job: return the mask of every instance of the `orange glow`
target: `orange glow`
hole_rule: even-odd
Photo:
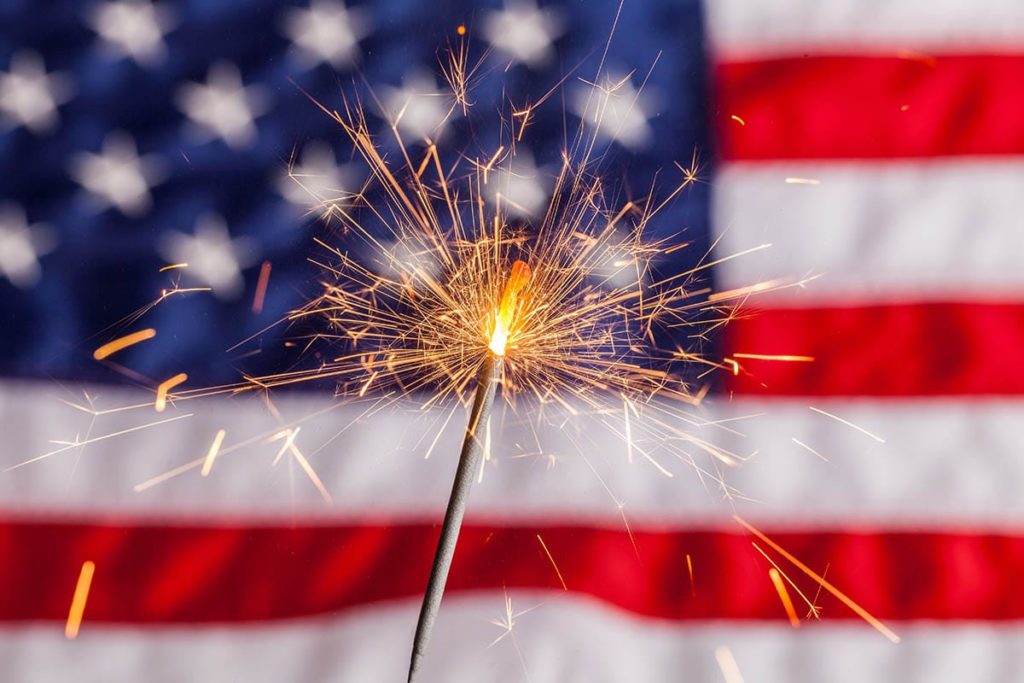
[[[791,625],[795,628],[800,628],[800,621],[796,613],[794,606],[779,572],[775,567],[769,568],[769,576],[779,596]]]
[[[91,561],[85,561],[82,566],[69,611],[65,630],[65,634],[68,639],[74,639],[78,635],[96,565]]]
[[[524,261],[516,260],[513,265],[510,275],[505,285],[498,308],[495,312],[495,323],[488,349],[497,355],[501,356],[505,354],[506,346],[519,305],[521,293],[528,283],[531,273],[529,266]]]
[[[148,328],[121,337],[99,347],[95,350],[93,355],[95,360],[102,360],[119,351],[135,344],[152,338],[156,336],[156,330],[152,328]]]

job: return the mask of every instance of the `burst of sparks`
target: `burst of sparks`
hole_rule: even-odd
[[[110,356],[119,351],[146,340],[156,337],[156,330],[152,328],[147,328],[118,338],[100,346],[94,351],[93,356],[95,360],[102,360]]]
[[[85,609],[96,565],[91,561],[85,561],[82,565],[70,607],[65,629],[65,636],[69,639],[75,639],[79,632]]]
[[[324,269],[323,294],[288,317],[293,323],[312,318],[326,319],[327,329],[315,337],[335,343],[335,355],[317,368],[250,379],[259,389],[330,377],[338,382],[340,395],[359,397],[373,391],[425,392],[424,408],[454,398],[465,401],[487,353],[503,355],[502,394],[511,405],[519,396],[575,414],[581,409],[602,415],[612,395],[625,403],[624,423],[614,427],[604,416],[601,423],[627,442],[627,456],[638,455],[668,477],[673,472],[638,441],[636,416],[657,397],[665,404],[697,405],[709,386],[690,386],[682,371],[697,362],[716,368],[719,363],[674,349],[659,349],[656,340],[703,317],[701,325],[729,319],[733,314],[727,296],[710,301],[709,290],[693,287],[695,277],[721,260],[705,260],[693,270],[661,277],[657,261],[682,246],[671,239],[649,240],[646,227],[673,196],[699,179],[696,154],[668,199],[633,199],[617,207],[608,204],[603,181],[588,170],[593,143],[579,142],[565,150],[545,214],[531,224],[510,223],[500,202],[496,206],[485,189],[493,171],[515,157],[515,140],[508,140],[479,155],[463,154],[453,167],[444,168],[436,145],[426,140],[420,159],[402,141],[396,126],[389,127],[400,152],[390,159],[382,141],[370,133],[362,107],[346,102],[340,111],[324,110],[337,122],[369,169],[374,194],[365,190],[344,201],[322,197],[322,213],[336,223],[340,244],[317,240],[326,257],[314,260]],[[698,443],[670,419],[671,409],[663,409],[664,418],[643,421],[659,454],[692,462],[681,446]],[[702,442],[697,447],[731,465],[734,458]],[[451,68],[457,77],[465,62],[460,57]],[[745,288],[734,299],[750,296]]]

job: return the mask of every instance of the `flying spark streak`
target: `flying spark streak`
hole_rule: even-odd
[[[730,649],[725,646],[717,646],[715,650],[714,654],[723,677],[726,683],[745,683],[737,663]]]
[[[93,352],[93,356],[95,360],[102,360],[110,356],[119,351],[146,340],[156,337],[156,330],[152,328],[147,328],[124,336],[102,345]]]
[[[254,314],[261,313],[264,305],[266,293],[272,266],[271,261],[264,261],[261,266],[251,309]]]
[[[159,384],[157,388],[157,392],[154,407],[157,412],[163,412],[166,407],[168,396],[170,390],[186,381],[189,376],[185,373],[180,373]]]
[[[817,179],[810,178],[792,177],[788,177],[784,180],[786,184],[814,185],[820,185],[821,181]]]
[[[226,434],[225,429],[220,429],[216,434],[212,443],[204,460],[201,472],[201,477],[207,477],[211,470],[215,460],[220,450],[221,445]]]
[[[739,358],[761,360],[771,361],[794,362],[812,362],[816,360],[813,356],[797,355],[777,355],[736,352],[732,354],[735,358]]]
[[[134,432],[183,419],[192,417],[194,415],[189,413],[121,430],[111,433],[81,440],[76,439],[59,448],[8,467],[0,471],[5,473],[59,454],[88,445]]]
[[[816,450],[805,443],[801,441],[794,437],[790,437],[792,441],[822,460],[828,462],[828,459]]]
[[[543,550],[555,571],[564,591],[568,590],[567,585],[560,570],[559,569],[551,553],[540,534],[537,534],[536,536]]]
[[[809,409],[815,412],[830,418],[854,429],[866,435],[880,443],[885,443],[885,439],[876,435],[862,427],[833,414],[809,405]]]
[[[91,561],[85,561],[82,566],[71,603],[65,629],[65,635],[67,639],[75,639],[79,632],[85,609],[96,565]]]
[[[692,558],[690,554],[686,553],[686,559],[687,567],[690,580],[691,590],[691,597],[696,597],[695,583]]]
[[[819,583],[816,594],[813,600],[807,597],[790,577],[785,573],[768,553],[759,546],[755,541],[750,544],[778,573],[781,578],[792,588],[808,607],[808,618],[820,619],[820,609],[816,603],[820,595],[822,588]],[[827,568],[823,575],[827,574]]]
[[[734,114],[729,116],[734,121],[738,123],[742,126],[743,126],[747,125],[744,119],[737,115]]]
[[[792,601],[778,570],[773,566],[768,572],[771,580],[778,594],[788,618],[793,628],[800,628],[800,621],[797,615]]]
[[[190,265],[186,262],[170,264],[159,269],[158,272],[165,272],[170,270],[187,268]]]
[[[748,531],[756,536],[762,541],[816,582],[860,617],[894,643],[900,643],[900,638],[888,627],[832,584],[760,531],[738,516],[734,515],[733,518]]]

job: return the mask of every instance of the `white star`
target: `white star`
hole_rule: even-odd
[[[182,270],[185,277],[211,288],[217,298],[227,300],[236,298],[242,293],[245,283],[241,270],[251,265],[257,260],[254,245],[251,239],[243,237],[232,239],[223,218],[214,214],[207,214],[197,221],[192,234],[173,231],[163,235],[159,245],[160,254],[170,263],[188,263]]]
[[[131,58],[140,65],[153,66],[162,62],[166,57],[167,52],[163,37],[176,24],[172,12],[166,7],[152,4],[145,0],[114,0],[95,7],[89,18],[89,24],[101,37],[106,45],[114,54]]]
[[[303,210],[308,210],[343,200],[351,196],[358,182],[357,173],[351,165],[341,166],[337,164],[335,154],[328,143],[321,141],[315,141],[308,144],[303,148],[299,163],[295,164],[281,174],[277,182],[277,190],[287,201]]]
[[[282,31],[293,43],[298,56],[307,68],[324,62],[336,68],[341,68],[357,60],[359,56],[358,41],[370,34],[370,20],[361,9],[348,10],[343,3],[329,0],[314,0],[308,10],[293,8],[289,9],[282,19]]]
[[[0,114],[16,127],[22,125],[37,134],[51,131],[59,122],[57,107],[70,99],[74,91],[71,80],[63,73],[47,73],[41,55],[31,51],[19,51],[11,57],[9,71],[0,73]]]
[[[575,94],[573,107],[578,116],[586,122],[596,124],[598,135],[608,140],[615,141],[630,149],[636,150],[649,144],[652,136],[645,108],[653,108],[653,97],[648,93],[641,93],[636,90],[628,77],[607,77],[603,83],[578,90]]]
[[[495,175],[490,178],[488,184],[492,201],[499,203],[509,214],[523,218],[537,217],[543,210],[549,197],[549,183],[545,181],[544,175],[535,165],[532,155],[527,151],[519,151],[509,164],[495,171]]]
[[[446,121],[452,113],[451,97],[437,89],[436,82],[433,77],[421,72],[414,72],[403,78],[403,87],[399,89],[384,89],[383,96],[386,112],[402,133],[415,139],[438,138]]]
[[[550,9],[540,10],[532,0],[507,0],[503,11],[489,13],[484,20],[483,31],[486,38],[495,49],[505,54],[514,62],[520,62],[532,67],[541,66],[551,58],[554,52],[552,42],[564,32],[563,23],[560,16]]]
[[[106,137],[100,155],[84,151],[72,159],[70,173],[75,180],[94,196],[102,210],[111,205],[129,217],[137,217],[147,213],[152,203],[150,188],[166,177],[163,165],[155,154],[139,157],[136,146],[131,136],[123,132],[114,132]]]
[[[206,84],[188,83],[178,90],[176,99],[177,105],[189,118],[193,125],[192,129],[198,140],[203,141],[219,137],[231,148],[236,149],[248,146],[255,140],[257,133],[254,119],[269,110],[269,97],[263,88],[256,86],[244,86],[238,68],[231,63],[219,62],[209,69]]]
[[[48,230],[40,224],[28,225],[24,211],[19,206],[12,204],[1,204],[0,209],[0,276],[4,277],[17,287],[24,289],[37,283],[42,274],[38,258],[53,250],[55,244]]]

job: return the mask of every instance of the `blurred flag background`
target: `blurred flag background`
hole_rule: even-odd
[[[586,423],[549,428],[543,452],[529,452],[527,427],[510,426],[471,502],[423,681],[1024,681],[1024,600],[1015,585],[1024,565],[1024,465],[1020,445],[1024,372],[1024,5],[1019,0],[843,2],[776,0],[455,3],[232,0],[6,1],[0,9],[0,467],[0,679],[12,681],[404,681],[411,639],[462,430],[439,431],[439,416],[410,402],[382,410],[335,401],[328,382],[261,397],[225,395],[152,409],[156,385],[185,372],[180,389],[208,387],[317,362],[330,350],[275,322],[321,291],[313,239],[328,234],[288,170],[327,195],[357,193],[366,179],[337,126],[306,95],[333,107],[373,87],[368,112],[401,108],[408,140],[429,132],[446,154],[499,144],[503,123],[493,113],[504,99],[535,103],[569,76],[533,117],[505,188],[522,223],[543,213],[567,133],[577,127],[597,64],[622,80],[597,127],[608,184],[624,199],[647,195],[653,179],[671,189],[696,158],[703,178],[667,208],[653,226],[655,237],[681,233],[688,244],[663,271],[770,245],[712,268],[705,284],[725,291],[765,280],[817,277],[804,286],[754,297],[730,326],[704,339],[676,339],[722,364],[689,428],[747,460],[711,482],[676,462],[671,477],[625,459],[622,442],[596,443],[582,458],[577,445]],[[777,554],[767,552],[789,578],[800,628],[792,626],[763,556],[732,514],[740,514],[898,633],[896,645]],[[471,112],[447,117],[452,101],[437,68],[439,50],[463,44],[482,60]],[[106,359],[93,356],[105,342],[147,328],[155,335]],[[212,469],[203,466],[213,442],[221,453]]]

